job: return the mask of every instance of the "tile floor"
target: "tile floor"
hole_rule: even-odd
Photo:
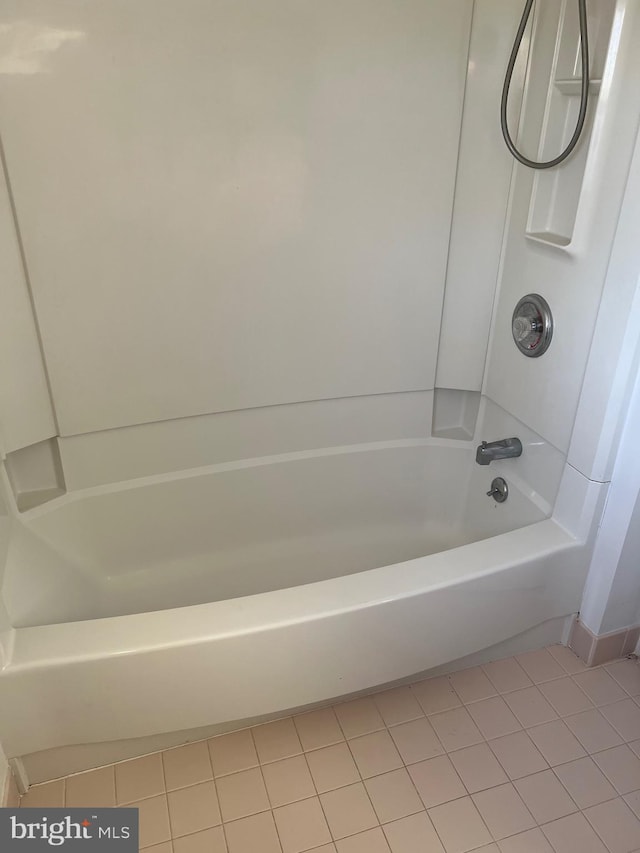
[[[567,648],[555,646],[311,712],[33,787],[22,799],[22,806],[136,806],[140,809],[141,846],[148,853],[467,853],[635,853],[640,850],[640,662],[630,658],[589,670]]]

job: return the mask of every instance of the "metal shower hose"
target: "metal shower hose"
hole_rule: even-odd
[[[584,126],[588,105],[589,79],[589,56],[587,22],[586,0],[578,0],[580,27],[581,57],[581,96],[580,109],[575,130],[571,139],[564,151],[552,160],[540,162],[529,159],[518,150],[510,135],[507,120],[507,105],[510,86],[515,64],[534,0],[526,0],[524,11],[518,28],[507,68],[502,92],[501,105],[501,123],[502,133],[506,144],[512,155],[521,163],[533,169],[547,169],[559,165],[571,154],[578,142]]]

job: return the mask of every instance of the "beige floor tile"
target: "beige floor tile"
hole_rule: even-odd
[[[373,699],[386,725],[391,726],[417,719],[425,715],[409,686],[403,686],[376,694]]]
[[[461,702],[454,690],[447,676],[443,676],[415,683],[411,687],[412,691],[418,700],[425,713],[430,714],[441,712],[460,706]]]
[[[488,739],[503,736],[520,730],[522,727],[507,705],[501,697],[495,697],[470,704],[467,709],[483,736]]]
[[[601,771],[589,756],[560,766],[555,768],[555,773],[579,808],[584,809],[616,797],[616,791]]]
[[[566,717],[565,722],[586,750],[590,754],[621,744],[622,739],[601,714],[599,710],[594,709],[577,715]]]
[[[426,812],[422,812],[382,826],[392,853],[445,853],[431,821]]]
[[[640,662],[636,659],[628,659],[613,663],[605,666],[606,671],[615,679],[630,696],[640,696]]]
[[[147,853],[421,853],[613,853],[640,853],[640,664],[629,659],[590,670],[566,647],[555,646],[370,696],[121,763],[31,788],[21,806],[99,807],[119,804],[140,809],[141,848]]]
[[[505,783],[509,780],[494,754],[486,744],[480,744],[450,753],[449,758],[470,794]]]
[[[640,789],[640,759],[626,744],[595,754],[592,758],[616,789],[619,794],[626,794]]]
[[[244,729],[210,739],[208,743],[211,761],[215,777],[243,770],[249,769],[258,765],[258,758],[255,747],[252,734],[250,729]]]
[[[334,706],[334,708],[342,730],[346,738],[351,738],[385,729],[384,722],[372,698],[364,697]]]
[[[437,805],[465,796],[467,792],[453,765],[447,756],[441,756],[411,765],[407,768],[415,786],[426,808],[430,808]]]
[[[353,785],[320,795],[322,806],[334,840],[365,831],[379,824],[365,788],[361,782]]]
[[[307,753],[307,760],[316,789],[320,793],[349,785],[360,781],[360,775],[356,766],[349,748],[345,743],[327,747]]]
[[[593,704],[571,677],[565,676],[539,685],[539,689],[561,717],[587,710],[593,709]]]
[[[270,802],[274,807],[283,805],[315,796],[316,792],[305,756],[295,756],[291,758],[265,765],[262,769],[265,783]]]
[[[602,707],[600,711],[626,742],[629,742],[640,738],[640,707],[631,699],[626,699],[616,703]]]
[[[265,763],[290,757],[302,753],[302,747],[293,720],[288,718],[286,719],[278,720],[253,728],[252,731],[260,763]]]
[[[546,824],[543,828],[544,833],[553,846],[556,853],[607,853],[605,846],[595,833],[583,814],[576,813]]]
[[[302,746],[305,751],[317,749],[344,741],[344,737],[333,708],[324,708],[294,717],[294,721]]]
[[[167,798],[164,794],[156,797],[149,798],[136,802],[127,803],[127,807],[138,808],[139,812],[139,845],[141,849],[171,840],[172,835],[169,820],[169,815],[167,805]]]
[[[584,814],[611,853],[628,853],[636,847],[640,838],[640,821],[623,800],[619,798],[584,810]]]
[[[464,704],[481,700],[496,695],[497,691],[481,667],[477,666],[472,668],[453,673],[449,677],[451,684],[456,692]]]
[[[448,853],[465,853],[476,848],[491,843],[492,838],[470,796],[429,809],[428,814],[433,824]]]
[[[587,665],[568,647],[559,644],[547,647],[547,650],[568,674],[574,674],[582,672],[588,669]]]
[[[535,827],[536,823],[511,782],[474,794],[472,798],[483,819],[494,839],[499,840]]]
[[[492,740],[489,745],[511,780],[517,779],[547,769],[548,764],[533,743],[526,732],[518,732],[513,734]]]
[[[415,763],[444,753],[444,749],[426,716],[421,718],[389,728],[389,732],[405,764]]]
[[[119,805],[158,795],[165,792],[165,785],[161,752],[136,759],[115,764],[115,779],[116,801]]]
[[[385,823],[399,819],[423,810],[424,806],[406,769],[402,768],[367,780],[364,783],[380,823]]]
[[[440,741],[447,751],[459,749],[482,742],[483,738],[466,708],[457,708],[441,713],[432,715],[429,719]]]
[[[514,657],[488,663],[483,665],[483,669],[499,693],[506,693],[532,686],[532,681]]]
[[[600,706],[612,703],[628,697],[627,695],[616,681],[602,668],[592,669],[573,676],[574,681],[578,686],[596,706]]]
[[[226,824],[224,828],[228,847],[228,853],[268,853],[283,853],[274,822],[273,814],[269,811],[256,815]]]
[[[316,797],[274,809],[274,815],[282,847],[284,853],[298,853],[331,842],[331,836],[319,799]]]
[[[577,807],[553,772],[548,770],[513,782],[522,799],[538,824],[542,824],[559,818],[576,811]]]
[[[162,754],[166,787],[167,791],[192,785],[212,779],[213,775],[207,742],[201,741],[166,751]]]
[[[239,819],[269,809],[270,805],[260,767],[247,770],[225,776],[217,780],[217,791],[222,817],[225,822]]]
[[[227,850],[224,833],[222,827],[218,826],[197,833],[176,838],[173,842],[174,853],[227,853]]]
[[[349,837],[337,842],[337,847],[338,853],[390,853],[390,849],[382,829],[376,828],[354,836]]]
[[[213,781],[207,781],[188,788],[184,788],[168,793],[167,797],[172,834],[174,838],[193,833],[219,825],[221,821],[220,809]]]
[[[20,804],[20,808],[60,808],[65,806],[65,779],[60,779],[54,781],[30,787],[27,793],[21,797]]]
[[[66,779],[66,786],[65,803],[66,807],[115,807],[115,776],[114,765],[71,776]]]
[[[144,848],[146,853],[174,853],[174,845],[172,841],[166,841],[159,844],[153,845],[149,847]],[[223,853],[226,853],[226,848],[223,848]]]
[[[535,828],[500,841],[500,849],[501,853],[554,853],[553,849],[546,839],[539,828]]]
[[[544,723],[556,719],[558,715],[536,686],[519,690],[504,695],[504,699],[521,724],[526,728]]]
[[[541,683],[556,678],[561,677],[565,675],[565,671],[551,654],[546,649],[542,649],[517,655],[516,659],[534,683]]]
[[[367,778],[394,770],[403,766],[403,762],[388,731],[380,731],[350,740],[349,746],[362,777]]]
[[[627,804],[632,810],[636,816],[636,817],[640,818],[640,789],[624,796],[623,798]]]
[[[580,743],[561,719],[528,729],[527,733],[545,759],[553,767],[583,757],[587,754]]]

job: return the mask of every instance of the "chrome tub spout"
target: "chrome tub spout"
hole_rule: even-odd
[[[493,461],[503,459],[519,457],[522,453],[522,443],[517,437],[513,437],[491,442],[484,441],[477,447],[476,458],[476,462],[481,465],[488,465]]]

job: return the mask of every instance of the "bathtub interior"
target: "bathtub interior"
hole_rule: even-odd
[[[472,443],[429,440],[405,440],[246,460],[80,491],[25,513],[16,520],[7,559],[3,593],[15,628],[152,611],[236,598],[321,581],[430,555],[539,521],[550,514],[551,507],[536,503],[513,475],[509,502],[500,506],[484,494],[497,470],[477,469]]]

